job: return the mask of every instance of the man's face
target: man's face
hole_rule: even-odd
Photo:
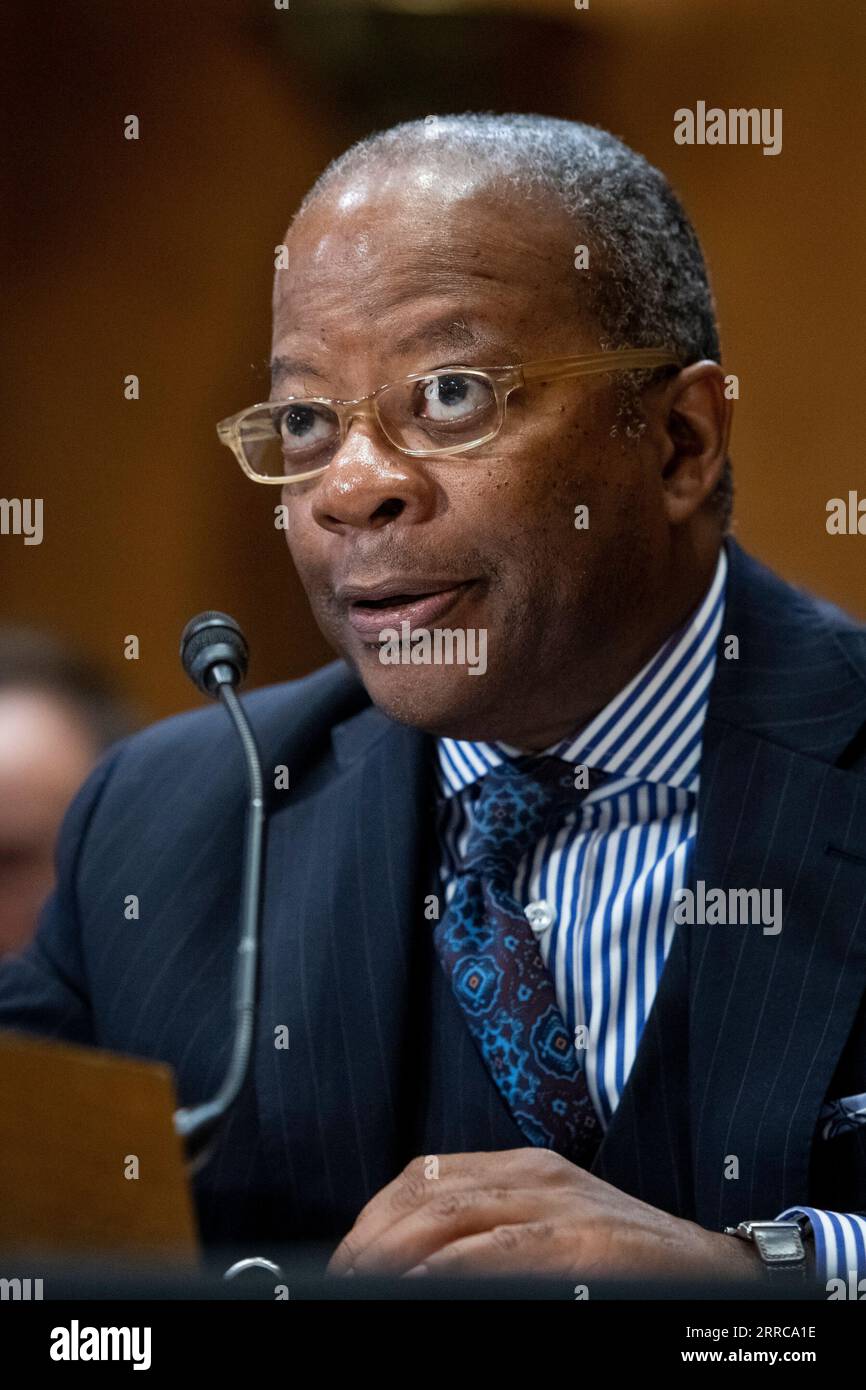
[[[659,468],[653,466],[651,441],[623,440],[611,378],[604,376],[521,388],[510,397],[504,427],[494,440],[462,455],[414,458],[399,453],[369,420],[356,420],[324,474],[284,488],[290,550],[323,633],[357,670],[374,702],[394,718],[439,733],[540,746],[618,688],[611,673],[630,647],[639,652],[642,615],[650,611],[662,579],[668,544]],[[295,223],[288,238],[289,266],[275,277],[273,356],[283,361],[274,374],[272,400],[301,395],[353,400],[410,373],[445,366],[490,367],[599,350],[599,332],[580,310],[582,273],[574,268],[574,230],[559,209],[509,203],[508,194],[418,164],[352,178],[317,199]],[[409,627],[484,632],[487,670],[473,676],[470,665],[383,663],[377,632]],[[384,587],[394,598],[372,605],[356,591]],[[588,527],[575,527],[577,507],[588,508]]]

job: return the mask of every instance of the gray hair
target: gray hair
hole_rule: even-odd
[[[680,202],[662,173],[620,140],[600,128],[557,118],[520,114],[466,113],[408,121],[362,139],[330,163],[307,194],[298,212],[335,183],[383,160],[390,165],[424,156],[454,155],[470,173],[504,186],[517,198],[551,195],[574,221],[575,230],[588,244],[590,269],[578,281],[589,298],[584,303],[601,332],[601,348],[657,346],[672,348],[684,363],[721,359],[714,300],[698,238]],[[671,369],[628,374],[619,397],[619,412],[629,436],[640,432],[643,420],[639,405],[640,392]],[[712,499],[724,528],[729,524],[733,500],[733,477],[728,458]]]

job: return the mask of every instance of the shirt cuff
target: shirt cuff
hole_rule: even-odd
[[[846,1278],[851,1271],[859,1278],[866,1277],[866,1215],[844,1214],[804,1206],[790,1207],[777,1216],[775,1220],[788,1220],[802,1216],[808,1219],[813,1233],[815,1253],[815,1279],[825,1282],[831,1278]]]

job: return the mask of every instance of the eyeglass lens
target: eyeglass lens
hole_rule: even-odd
[[[418,453],[443,452],[483,440],[496,431],[499,421],[499,407],[493,383],[484,373],[445,371],[431,373],[419,379],[392,384],[375,395],[374,406],[381,429],[396,447]],[[338,412],[319,401],[294,399],[283,403],[270,403],[249,414],[240,426],[240,436],[247,461],[255,475],[268,478],[289,477],[327,466],[342,441]]]

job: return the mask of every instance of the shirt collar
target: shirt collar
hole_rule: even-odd
[[[542,751],[573,763],[585,763],[606,772],[697,792],[703,728],[723,617],[728,561],[722,546],[712,582],[700,604],[679,630],[669,637],[631,681],[577,734]],[[477,742],[444,737],[437,740],[438,779],[441,796],[452,797],[484,776],[490,769],[520,754],[521,750],[501,742]]]

